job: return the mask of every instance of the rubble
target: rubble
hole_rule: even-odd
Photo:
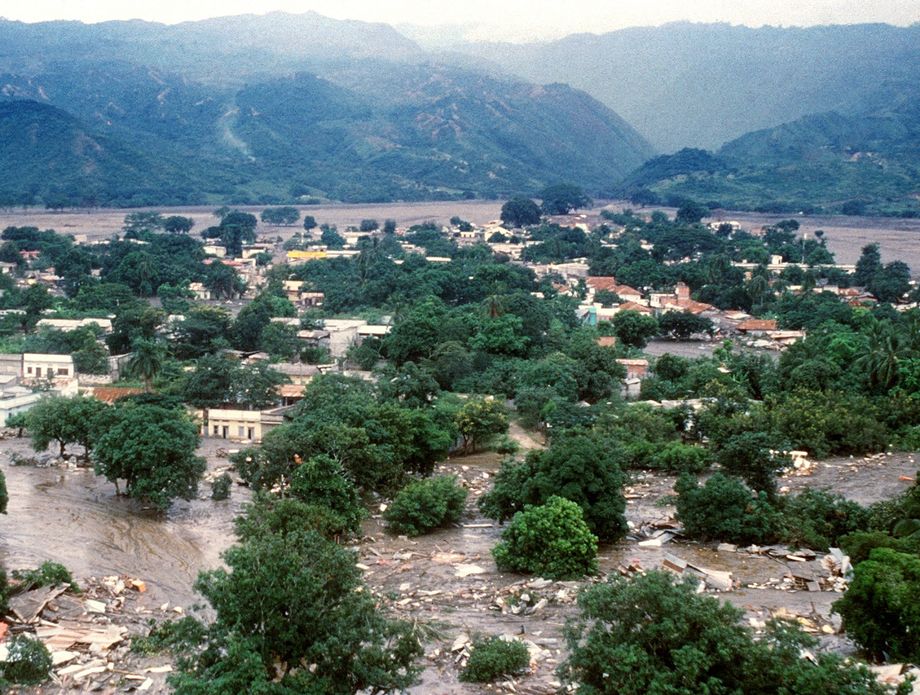
[[[700,578],[706,587],[718,591],[731,591],[734,586],[734,580],[731,572],[712,569],[692,564],[674,555],[666,553],[662,562],[662,567],[667,570],[679,575],[688,574]]]

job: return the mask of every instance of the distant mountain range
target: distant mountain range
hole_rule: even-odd
[[[0,100],[7,102],[0,116],[7,137],[0,141],[0,201],[70,201],[74,204],[144,205],[225,202],[279,202],[310,198],[362,201],[504,196],[535,192],[551,182],[572,181],[598,194],[654,154],[653,148],[614,112],[586,94],[563,85],[540,86],[433,62],[413,43],[387,26],[278,13],[259,17],[234,17],[170,26],[140,22],[26,24],[0,21]]]
[[[862,25],[783,29],[681,24],[571,37],[555,42],[528,45],[451,43],[451,53],[431,53],[388,25],[329,19],[316,14],[269,13],[168,25],[137,21],[94,24],[0,22],[0,203],[126,205],[295,202],[316,198],[359,202],[533,195],[547,184],[564,181],[579,184],[595,197],[617,194],[670,202],[688,197],[741,208],[852,210],[898,215],[920,210],[920,130],[916,104],[920,95],[920,26]]]
[[[768,212],[842,212],[848,214],[916,215],[920,214],[920,100],[906,97],[900,101],[892,100],[887,108],[849,117],[835,112],[810,115],[776,127],[750,133],[723,145],[716,153],[687,148],[673,155],[664,155],[651,159],[631,174],[618,186],[616,193],[640,202],[677,204],[688,198],[725,208],[762,210]]]
[[[529,44],[485,43],[454,44],[451,48],[492,64],[493,68],[535,82],[562,82],[586,91],[618,112],[664,153],[687,147],[713,149],[748,132],[769,128],[812,114],[836,111],[848,116],[864,112],[869,104],[878,104],[904,85],[920,83],[920,24],[905,28],[877,24],[820,26],[804,28],[748,27],[720,24],[673,23],[658,27],[630,28],[600,35],[576,34],[553,42]]]

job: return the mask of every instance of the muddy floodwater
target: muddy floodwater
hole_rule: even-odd
[[[41,468],[10,465],[9,454],[33,455],[27,439],[8,439],[0,442],[0,463],[6,478],[10,498],[7,515],[0,517],[0,564],[9,569],[32,567],[48,559],[65,564],[76,577],[122,574],[143,579],[147,584],[151,601],[168,601],[185,606],[196,600],[192,585],[199,570],[218,566],[221,552],[232,543],[232,521],[249,495],[245,488],[235,488],[229,501],[215,502],[209,499],[210,489],[206,482],[199,486],[199,499],[175,503],[167,515],[161,515],[126,498],[116,496],[114,486],[88,469]],[[198,454],[208,457],[210,466],[226,465],[226,460],[215,456],[218,445],[206,439]]]
[[[533,659],[530,673],[514,682],[515,693],[548,693],[558,687],[554,671],[565,657],[563,626],[576,612],[575,596],[584,585],[628,568],[655,569],[670,555],[712,570],[731,571],[736,587],[715,595],[742,608],[752,625],[781,609],[811,624],[823,639],[823,649],[852,651],[845,637],[834,633],[831,605],[840,595],[837,591],[789,591],[781,579],[791,571],[827,575],[819,559],[799,563],[767,554],[718,551],[715,544],[698,544],[676,538],[660,547],[641,547],[648,529],[673,520],[674,509],[667,504],[675,478],[648,472],[633,472],[626,494],[628,519],[634,531],[627,540],[599,548],[600,576],[586,582],[554,582],[499,572],[489,552],[499,540],[503,527],[482,516],[475,503],[490,488],[501,459],[497,454],[483,454],[444,461],[437,472],[457,475],[471,492],[460,525],[414,539],[390,535],[384,527],[379,506],[372,507],[363,528],[363,538],[354,544],[369,589],[392,614],[425,626],[424,673],[412,693],[487,693],[486,688],[458,682],[466,641],[479,635],[515,635],[527,642]],[[188,606],[200,600],[191,587],[199,570],[218,566],[221,552],[232,543],[232,520],[249,497],[247,489],[235,485],[229,502],[210,501],[208,484],[202,484],[198,499],[175,504],[166,516],[157,515],[114,493],[114,487],[88,470],[10,465],[9,453],[31,454],[27,439],[0,440],[0,465],[6,475],[10,496],[8,515],[0,517],[0,562],[9,569],[55,560],[68,566],[77,578],[117,574],[144,579],[149,589],[144,602]],[[906,489],[918,470],[913,454],[819,461],[808,477],[784,477],[779,484],[792,492],[808,486],[833,490],[865,504],[891,497]],[[224,443],[206,439],[200,450],[212,470],[228,464],[216,451]],[[541,447],[540,439],[514,426],[510,434],[525,448]],[[159,682],[153,692],[166,692],[166,686]]]

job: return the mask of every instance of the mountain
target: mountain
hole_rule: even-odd
[[[37,75],[56,62],[88,63],[122,61],[170,72],[178,72],[192,79],[207,82],[240,82],[259,74],[271,74],[303,68],[307,63],[371,57],[389,61],[413,58],[423,53],[418,46],[388,25],[328,18],[313,12],[298,14],[273,12],[263,15],[239,15],[171,25],[135,20],[86,24],[74,21],[57,21],[28,24],[0,19],[0,33],[3,49],[0,53],[0,71]]]
[[[618,114],[583,92],[558,84],[543,86],[434,61],[414,43],[386,25],[338,21],[312,13],[296,15],[275,13],[213,19],[170,26],[138,21],[86,25],[74,21],[28,24],[0,20],[0,96],[14,120],[44,104],[43,119],[70,117],[66,130],[52,124],[46,128],[53,151],[66,151],[77,134],[100,145],[91,180],[80,177],[84,162],[50,176],[38,176],[48,162],[41,139],[31,151],[17,138],[15,155],[34,176],[17,177],[14,166],[0,167],[0,189],[7,200],[43,202],[48,198],[122,205],[188,202],[274,203],[314,197],[358,202],[530,194],[553,182],[570,181],[596,193],[606,189],[654,153],[650,145]],[[154,175],[129,168],[130,161],[144,162]]]
[[[881,108],[852,116],[834,112],[811,115],[771,128],[749,133],[726,144],[714,153],[689,149],[651,159],[629,175],[617,191],[640,203],[675,202],[690,198],[727,208],[760,210],[772,212],[827,211],[854,214],[888,214],[918,216],[920,208],[920,90],[911,84],[899,90],[900,99],[892,98]]]
[[[170,154],[153,156],[133,144],[95,132],[61,109],[31,101],[0,102],[0,159],[4,164],[0,176],[0,202],[5,205],[38,195],[50,207],[74,204],[95,205],[115,199],[126,205],[149,205],[154,200],[166,200],[176,204],[204,202],[191,193],[203,183],[194,174],[184,169]]]
[[[475,43],[453,45],[452,50],[463,51],[481,61],[490,61],[506,72],[534,82],[563,82],[584,90],[612,108],[632,124],[660,151],[672,152],[685,147],[713,149],[748,132],[770,128],[808,115],[833,111],[849,116],[863,112],[867,103],[882,101],[894,85],[920,82],[920,23],[904,29],[886,25],[843,25],[800,28],[752,28],[719,24],[674,23],[658,27],[632,28],[599,35],[578,34],[553,42],[524,45]]]

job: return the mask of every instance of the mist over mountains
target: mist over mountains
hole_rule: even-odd
[[[366,202],[534,194],[547,184],[570,180],[595,196],[648,190],[659,196],[691,196],[750,208],[778,202],[795,207],[802,199],[833,207],[861,196],[898,205],[918,194],[916,85],[920,82],[920,26],[861,25],[788,29],[679,24],[570,37],[554,42],[528,45],[451,43],[451,52],[433,53],[388,25],[330,19],[317,14],[267,13],[166,25],[142,21],[22,23],[0,20],[0,182],[0,203],[122,205],[301,202],[311,198]],[[689,147],[711,149],[717,170],[693,169],[699,157],[652,158]]]

